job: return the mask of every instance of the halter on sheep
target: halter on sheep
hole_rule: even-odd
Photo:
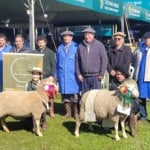
[[[131,105],[128,103],[125,104],[125,102],[123,99],[122,101],[121,92],[123,92],[122,94],[124,94],[124,92],[121,87],[120,89],[116,91],[100,90],[91,90],[87,92],[84,94],[83,95],[81,99],[80,111],[80,115],[78,119],[76,120],[75,135],[77,138],[79,135],[79,129],[82,121],[87,121],[88,123],[88,120],[85,120],[86,112],[87,111],[85,107],[87,102],[89,101],[88,95],[95,92],[96,93],[93,97],[91,96],[93,99],[93,107],[95,115],[96,120],[104,119],[107,118],[113,121],[114,122],[115,132],[115,138],[116,140],[120,140],[120,138],[118,134],[118,126],[119,120],[120,118],[122,128],[123,136],[124,138],[128,138],[127,137],[125,130],[125,126],[124,123],[128,115],[118,112],[117,109],[118,104],[119,104],[124,107],[122,108],[129,107],[130,109]],[[136,82],[133,82],[133,80],[131,81],[125,82],[127,83],[122,85],[126,87],[131,90],[130,98],[136,95],[137,98],[138,96],[138,91],[136,86]],[[131,87],[135,87],[131,89]],[[129,98],[128,95],[127,97]]]
[[[23,117],[32,116],[33,122],[33,126],[34,126],[33,130],[38,136],[42,136],[42,134],[40,131],[40,121],[42,113],[46,111],[46,107],[45,106],[48,106],[49,99],[44,89],[45,84],[50,80],[47,78],[42,80],[41,81],[37,86],[37,90],[35,91],[4,91],[0,93],[0,115],[2,127],[4,131],[9,132],[9,129],[7,128],[5,120],[6,120],[7,116],[18,117]],[[44,105],[43,104],[44,102]]]

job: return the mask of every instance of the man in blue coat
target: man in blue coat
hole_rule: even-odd
[[[147,118],[146,100],[148,98],[150,98],[150,32],[146,32],[143,37],[143,40],[136,51],[135,51],[133,59],[133,64],[135,69],[134,74],[134,79],[137,80],[138,85],[139,89],[139,96],[142,101],[140,104],[140,121],[145,121]]]
[[[0,91],[4,90],[3,89],[3,53],[10,52],[10,49],[13,47],[11,45],[7,44],[7,38],[4,34],[0,34]]]
[[[68,118],[71,117],[71,103],[73,103],[74,114],[75,120],[78,116],[78,104],[79,100],[78,97],[79,89],[79,85],[77,81],[75,70],[75,58],[77,50],[78,45],[74,42],[72,41],[74,33],[70,31],[65,31],[61,33],[61,35],[63,39],[63,43],[59,45],[56,56],[57,62],[57,68],[56,66],[57,73],[57,77],[59,85],[61,96],[62,94],[62,101],[63,101],[66,112],[64,118]]]

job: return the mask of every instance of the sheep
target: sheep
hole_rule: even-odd
[[[35,91],[4,91],[0,93],[0,114],[1,124],[4,131],[8,133],[10,132],[6,125],[6,123],[5,121],[8,116],[11,116],[15,118],[25,117],[32,116],[33,124],[33,132],[39,136],[41,137],[43,136],[41,132],[40,131],[40,120],[42,113],[46,111],[46,108],[49,109],[48,106],[49,99],[44,89],[45,85],[50,80],[47,78],[42,80],[41,81],[37,86],[37,90]]]
[[[105,119],[109,119],[114,123],[115,133],[115,138],[117,141],[121,139],[120,138],[118,134],[118,124],[120,119],[121,123],[121,124],[123,136],[124,138],[128,138],[127,137],[125,130],[125,126],[124,123],[128,115],[123,113],[118,112],[117,109],[118,104],[119,104],[125,108],[131,108],[131,105],[129,104],[125,104],[120,95],[121,95],[121,92],[124,92],[124,89],[132,89],[131,92],[131,96],[136,97],[138,97],[138,92],[137,88],[136,83],[134,80],[130,79],[130,80],[125,82],[124,84],[120,85],[120,88],[115,91],[101,90],[97,89],[88,91],[82,95],[80,106],[80,114],[78,119],[76,119],[75,134],[76,137],[79,137],[79,129],[82,121],[90,122],[93,122],[91,121],[85,120],[86,114],[85,112],[87,111],[85,108],[88,100],[89,103],[89,96],[92,92],[92,95],[91,95],[94,102],[93,103],[93,111],[95,114],[96,121],[98,120]],[[91,123],[89,123],[91,130],[92,128]]]

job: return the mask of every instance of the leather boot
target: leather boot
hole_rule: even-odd
[[[79,114],[78,103],[73,103],[74,116],[74,118],[76,121],[79,117]]]
[[[53,99],[49,99],[50,105],[50,112],[49,110],[50,114],[50,117],[53,118],[55,117],[54,110],[54,100]]]
[[[129,128],[132,136],[135,137],[137,136],[136,128],[137,124],[137,118],[135,114],[136,113],[131,113],[129,117]]]
[[[70,117],[71,117],[71,104],[69,102],[65,102],[64,105],[66,111],[66,115],[65,113],[64,119],[66,119]]]

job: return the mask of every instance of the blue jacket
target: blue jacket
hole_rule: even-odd
[[[67,54],[65,51],[65,47],[64,43],[59,46],[57,52],[56,57],[57,61],[57,65],[56,69],[57,73],[57,78],[59,83],[60,93],[63,94],[74,94],[79,93],[79,85],[76,77],[75,68],[75,58],[78,46],[75,42],[72,41],[70,45]]]
[[[135,52],[133,66],[134,64],[135,69],[135,73],[134,77],[137,81],[140,95],[139,97],[142,98],[150,98],[150,82],[145,82],[144,79],[145,73],[146,57],[147,56],[146,45],[143,43],[141,43],[138,50]]]
[[[7,45],[3,48],[4,49],[0,51],[0,91],[2,91],[3,87],[3,53],[6,53],[11,51],[9,50],[13,47],[11,45]]]

